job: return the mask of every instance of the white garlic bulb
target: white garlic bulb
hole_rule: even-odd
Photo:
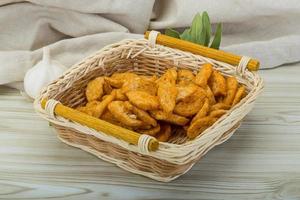
[[[27,95],[34,99],[40,94],[42,88],[48,85],[48,84],[56,79],[61,76],[66,69],[67,68],[58,62],[50,59],[50,55],[49,48],[44,46],[43,51],[43,59],[30,69],[26,72],[26,74],[24,78],[24,88]]]

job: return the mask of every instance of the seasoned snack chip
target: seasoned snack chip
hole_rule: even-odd
[[[219,118],[227,112],[226,110],[218,109],[220,110],[215,110],[211,112],[210,113],[209,115],[210,117]]]
[[[88,102],[101,99],[101,98],[103,94],[103,89],[104,79],[103,77],[99,77],[89,82],[87,86],[85,94]]]
[[[213,70],[213,71],[210,78],[209,79],[208,84],[210,87],[215,97],[216,96],[225,96],[226,94],[226,81],[224,77],[223,77],[221,73],[215,70]]]
[[[169,123],[183,126],[188,123],[189,119],[172,113],[167,113],[161,110],[152,110],[154,111],[150,111],[150,113],[155,119],[164,121],[169,122]]]
[[[135,119],[138,117],[131,112],[133,111],[128,110],[124,104],[124,102],[122,101],[113,101],[108,105],[108,109],[112,114],[115,118],[123,124],[127,126],[134,127],[138,127],[143,125],[144,124],[141,120]]]
[[[169,113],[173,111],[174,107],[175,107],[177,94],[178,92],[175,84],[172,83],[167,81],[163,81],[158,84],[158,88],[157,95],[158,96],[160,105],[165,112]]]
[[[170,139],[171,133],[171,126],[168,124],[165,123],[161,124],[161,127],[159,133],[158,132],[155,136],[160,142],[164,142],[168,141],[169,137]]]
[[[141,75],[140,77],[139,75],[140,78],[153,82],[157,81],[158,77],[156,75],[150,76]]]
[[[96,110],[97,105],[101,102],[99,101],[93,100],[95,101],[91,101],[86,104],[86,106],[81,108],[81,112],[85,112],[85,113],[95,117],[97,117]]]
[[[131,79],[137,77],[138,77],[138,75],[134,73],[128,72],[125,72],[121,73],[115,73],[111,75],[112,78],[122,80],[126,80]]]
[[[168,69],[156,82],[158,87],[157,93],[157,97],[158,96],[161,108],[166,112],[172,112],[175,106],[177,94],[178,92],[176,87],[177,73],[175,68],[170,68],[172,69]]]
[[[101,116],[101,119],[106,121],[112,124],[120,126],[130,130],[133,130],[133,128],[125,125],[123,124],[114,117],[108,109],[107,108]]]
[[[174,109],[174,113],[182,116],[189,117],[197,113],[202,106],[203,106],[204,100],[206,96],[205,90],[201,89],[203,88],[198,87],[197,89],[190,97],[187,101],[182,101],[176,104],[175,108]]]
[[[205,117],[198,119],[192,123],[189,127],[187,131],[187,135],[191,140],[199,135],[206,129],[214,123],[217,119],[209,116],[206,117]]]
[[[156,124],[158,125],[149,129],[139,129],[136,131],[142,134],[145,134],[149,135],[154,136],[158,133],[159,133],[161,128],[159,124]]]
[[[107,108],[108,104],[114,100],[115,96],[115,92],[113,92],[109,95],[107,95],[107,97],[103,100],[101,102],[97,101],[94,101],[87,103],[86,107],[90,110],[92,110],[93,116],[99,118],[105,110]]]
[[[185,69],[180,69],[179,71],[178,69],[177,76],[177,83],[180,85],[190,84],[190,83],[195,81],[195,76],[192,71]]]
[[[176,98],[176,102],[183,101],[188,101],[191,96],[196,92],[198,88],[195,84],[191,83],[190,84],[182,85],[176,85],[176,86],[178,93]]]
[[[117,89],[115,90],[116,92],[116,100],[119,100],[124,101],[128,100],[127,96],[123,93],[121,89]]]
[[[106,82],[112,87],[117,88],[121,88],[125,82],[126,82],[132,79],[137,78],[138,78],[138,75],[134,74],[135,73],[126,72],[124,73],[115,73],[110,77],[105,77]]]
[[[223,101],[226,104],[231,105],[233,101],[238,88],[238,82],[236,78],[234,77],[228,77],[226,81],[227,87],[227,93]]]
[[[210,77],[213,71],[212,65],[209,63],[205,63],[207,64],[202,65],[202,67],[196,76],[195,81],[195,83],[201,87],[205,88]]]
[[[154,127],[158,126],[157,125],[157,121],[152,117],[151,117],[149,113],[133,105],[128,101],[125,101],[125,105],[128,110],[132,110],[132,111],[137,117],[139,119],[144,122],[145,125],[150,125]]]
[[[150,94],[146,92],[142,91],[130,91],[126,93],[126,95],[131,103],[137,107],[144,110],[155,110],[159,108],[159,102],[157,97]]]
[[[112,91],[113,90],[110,84],[104,79],[103,90],[105,95],[106,94],[110,94]]]
[[[192,123],[196,120],[204,117],[208,114],[210,106],[208,98],[207,97],[204,101],[204,103],[202,107],[193,118],[191,122]]]
[[[158,83],[161,82],[169,82],[174,85],[176,84],[177,76],[177,72],[175,68],[170,68],[172,69],[168,69],[157,81]]]
[[[117,79],[110,77],[105,77],[105,81],[112,87],[117,88],[121,88],[123,85],[125,81],[126,80]]]
[[[86,106],[82,106],[75,109],[86,114],[93,116],[93,111],[86,107]]]
[[[157,87],[155,83],[156,82],[151,81],[148,79],[137,77],[135,78],[133,78],[126,81],[122,87],[122,92],[125,94],[130,91],[141,91],[146,92],[150,94],[155,96],[157,92]]]
[[[216,99],[215,99],[214,95],[209,86],[207,86],[206,89],[206,94],[209,100],[210,105],[214,105],[216,103]]]
[[[236,105],[238,102],[239,104],[239,102],[243,97],[245,95],[245,91],[246,91],[245,87],[242,85],[243,86],[239,87],[237,91],[233,101],[232,106]]]
[[[210,107],[212,108],[210,109],[211,111],[223,109],[223,110],[227,110],[231,108],[232,107],[224,103],[218,103],[216,104]]]

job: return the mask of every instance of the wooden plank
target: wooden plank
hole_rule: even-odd
[[[19,95],[18,91],[1,86],[0,89],[0,199],[43,199],[47,198],[60,199],[300,199],[300,92],[300,64],[270,70],[260,71],[266,82],[265,91],[258,101],[254,109],[246,118],[242,125],[229,141],[213,149],[185,175],[170,183],[161,183],[127,172],[82,151],[68,146],[60,142],[47,122],[35,114],[31,104]]]

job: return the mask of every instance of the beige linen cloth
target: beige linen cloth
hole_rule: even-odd
[[[223,37],[221,49],[243,55],[251,56],[259,59],[263,68],[269,68],[288,63],[300,61],[300,0],[253,0],[249,1],[245,0],[159,0],[121,0],[117,1],[107,0],[29,0],[25,1],[17,0],[1,0],[0,5],[0,84],[8,85],[22,89],[22,82],[26,71],[42,58],[42,46],[50,46],[52,58],[59,61],[68,67],[104,46],[121,40],[125,38],[141,38],[144,31],[148,29],[162,30],[168,27],[180,28],[188,26],[196,12],[208,11],[213,23],[223,22]]]

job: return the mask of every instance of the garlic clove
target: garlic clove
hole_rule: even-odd
[[[50,60],[50,52],[48,47],[44,47],[43,50],[43,59],[30,69],[26,72],[24,79],[24,88],[27,95],[34,99],[39,95],[43,87],[47,86],[50,83],[61,76],[66,69],[66,67],[60,63],[54,60]]]

